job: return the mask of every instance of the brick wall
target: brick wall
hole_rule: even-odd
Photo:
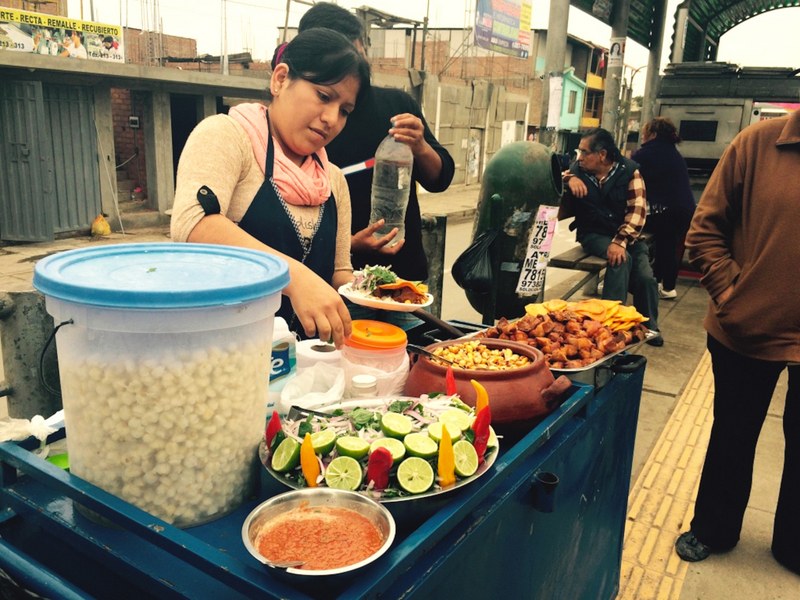
[[[115,164],[119,165],[127,160],[125,165],[118,169],[118,177],[130,179],[144,191],[146,198],[147,184],[146,167],[144,145],[144,129],[131,129],[129,122],[130,115],[142,117],[144,110],[144,93],[115,87],[111,91],[115,150]]]

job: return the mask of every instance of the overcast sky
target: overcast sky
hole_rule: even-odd
[[[286,16],[287,0],[151,0],[69,0],[70,17],[81,18],[81,5],[84,19],[89,21],[93,5],[95,21],[148,29],[157,29],[158,24],[154,18],[156,3],[164,33],[195,38],[198,44],[198,53],[220,55],[222,48],[221,16],[225,5],[227,18],[227,48],[230,53],[250,50],[256,59],[267,60],[271,57]],[[779,66],[800,68],[800,8],[784,8],[753,18],[733,29],[721,39],[718,60],[749,66]],[[475,0],[340,0],[338,4],[350,8],[366,5],[397,16],[422,21],[427,9],[430,27],[469,27],[474,19]],[[602,46],[609,46],[610,28],[587,14],[573,8],[570,12],[569,33]],[[629,42],[624,62],[633,69],[647,64],[647,50]],[[675,10],[680,0],[669,0],[668,15],[661,65],[667,64]],[[533,0],[533,28],[547,28],[549,0]],[[295,26],[309,6],[296,0],[291,2],[288,26]],[[644,76],[640,74],[635,83],[644,82]]]

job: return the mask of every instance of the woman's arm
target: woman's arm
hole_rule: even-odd
[[[187,241],[197,243],[224,244],[261,251],[281,258],[287,262],[291,283],[282,291],[290,300],[295,313],[308,336],[333,341],[337,348],[343,346],[344,338],[350,335],[350,316],[341,298],[335,289],[305,265],[259,241],[246,232],[222,214],[204,215],[191,232]]]

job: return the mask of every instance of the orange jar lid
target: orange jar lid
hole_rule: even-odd
[[[403,347],[407,344],[407,336],[405,331],[401,328],[397,326],[379,321],[371,320],[352,320],[352,329],[350,337],[345,340],[345,345],[355,348],[366,349],[391,349]]]

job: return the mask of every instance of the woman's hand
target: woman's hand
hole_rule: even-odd
[[[294,311],[307,336],[316,337],[323,341],[331,341],[340,349],[351,332],[351,317],[341,297],[335,289],[312,271],[300,263],[296,263],[290,266],[290,283],[283,292],[289,297]]]
[[[396,242],[393,242],[398,233],[398,229],[394,228],[386,235],[377,238],[373,234],[385,224],[384,218],[376,222],[369,225],[352,236],[351,241],[351,250],[355,252],[362,253],[375,252],[386,255],[395,255],[404,245],[404,239]]]

